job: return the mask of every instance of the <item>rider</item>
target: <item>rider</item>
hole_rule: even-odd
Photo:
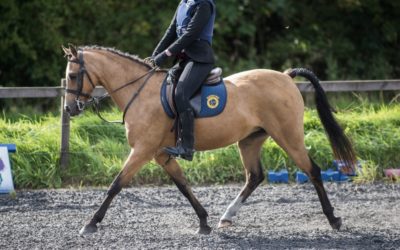
[[[214,54],[211,46],[212,42],[214,23],[216,12],[215,0],[181,0],[170,25],[165,34],[155,49],[150,60],[155,65],[159,67],[163,64],[168,57],[174,57],[178,59],[178,63],[170,70],[172,78],[179,79],[176,89],[176,96],[175,98],[179,120],[182,128],[180,132],[176,147],[168,147],[164,149],[166,153],[191,161],[193,157],[194,149],[194,114],[189,101],[201,85],[214,66]]]

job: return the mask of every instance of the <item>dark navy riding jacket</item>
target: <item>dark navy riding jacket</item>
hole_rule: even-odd
[[[194,61],[204,63],[214,63],[214,54],[211,46],[212,42],[213,29],[216,11],[214,0],[182,0],[177,9],[170,25],[165,34],[157,46],[153,53],[153,57],[167,49],[175,56],[183,52],[191,59]]]

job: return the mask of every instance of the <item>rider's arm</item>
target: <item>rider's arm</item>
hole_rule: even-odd
[[[206,2],[202,2],[195,8],[193,17],[188,25],[187,29],[183,36],[176,40],[173,44],[168,47],[167,52],[170,52],[170,54],[175,55],[179,53],[184,49],[190,45],[191,43],[199,38],[204,28],[207,24],[212,14],[212,7],[210,3]]]
[[[175,14],[168,29],[166,31],[163,37],[160,42],[159,42],[152,55],[154,57],[160,53],[162,52],[175,41],[177,37],[176,28],[176,19],[177,13],[175,13]]]

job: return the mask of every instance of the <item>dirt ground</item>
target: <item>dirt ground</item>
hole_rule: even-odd
[[[337,216],[343,217],[343,225],[341,231],[333,231],[322,212],[316,193],[311,184],[295,185],[263,185],[257,189],[240,211],[232,227],[222,230],[217,228],[218,221],[228,205],[241,189],[240,185],[201,187],[193,187],[194,192],[209,214],[209,224],[213,229],[210,235],[197,235],[198,219],[189,203],[174,186],[133,188],[125,189],[113,202],[97,233],[82,238],[78,233],[83,224],[99,206],[107,189],[57,190],[21,190],[17,192],[17,199],[0,198],[0,249],[400,249],[400,184],[374,184],[366,185],[326,183],[325,185]]]

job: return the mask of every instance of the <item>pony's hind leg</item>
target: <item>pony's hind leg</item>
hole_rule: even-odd
[[[264,177],[260,158],[261,148],[268,135],[262,130],[254,133],[239,142],[238,144],[240,151],[242,162],[244,166],[245,170],[246,178],[246,183],[237,197],[231,202],[226,211],[220,219],[218,227],[221,228],[231,226],[233,217],[235,216],[242,205],[251,194],[264,179]]]
[[[102,221],[113,199],[122,189],[124,187],[128,185],[132,178],[146,162],[150,161],[152,157],[152,154],[143,154],[138,151],[134,153],[133,149],[126,161],[122,170],[114,180],[109,189],[106,197],[100,207],[93,216],[90,220],[80,231],[80,235],[88,234],[93,233],[97,231],[97,224]]]
[[[280,131],[274,131],[271,136],[288,154],[292,158],[296,165],[306,173],[309,177],[312,183],[315,188],[322,206],[322,209],[328,220],[330,224],[333,229],[340,229],[342,223],[340,218],[335,217],[333,213],[334,209],[331,204],[328,197],[323,185],[321,177],[321,170],[316,163],[315,164],[309,156],[304,144],[304,136],[302,130],[295,129],[295,123],[286,129],[282,126]]]
[[[163,167],[168,174],[176,185],[183,195],[187,198],[194,209],[200,221],[200,227],[198,231],[199,234],[209,234],[211,231],[211,227],[208,226],[207,221],[208,214],[204,208],[197,199],[194,195],[190,187],[182,170],[179,165],[175,159],[169,157],[167,154],[163,153],[155,158],[156,162]]]
[[[324,188],[321,176],[321,170],[317,164],[310,158],[311,164],[312,164],[312,168],[311,173],[307,173],[311,180],[311,181],[315,188],[322,206],[323,211],[326,216],[327,217],[330,224],[333,229],[339,230],[342,224],[342,221],[340,217],[335,217],[333,212],[334,210],[329,200],[326,192]]]

